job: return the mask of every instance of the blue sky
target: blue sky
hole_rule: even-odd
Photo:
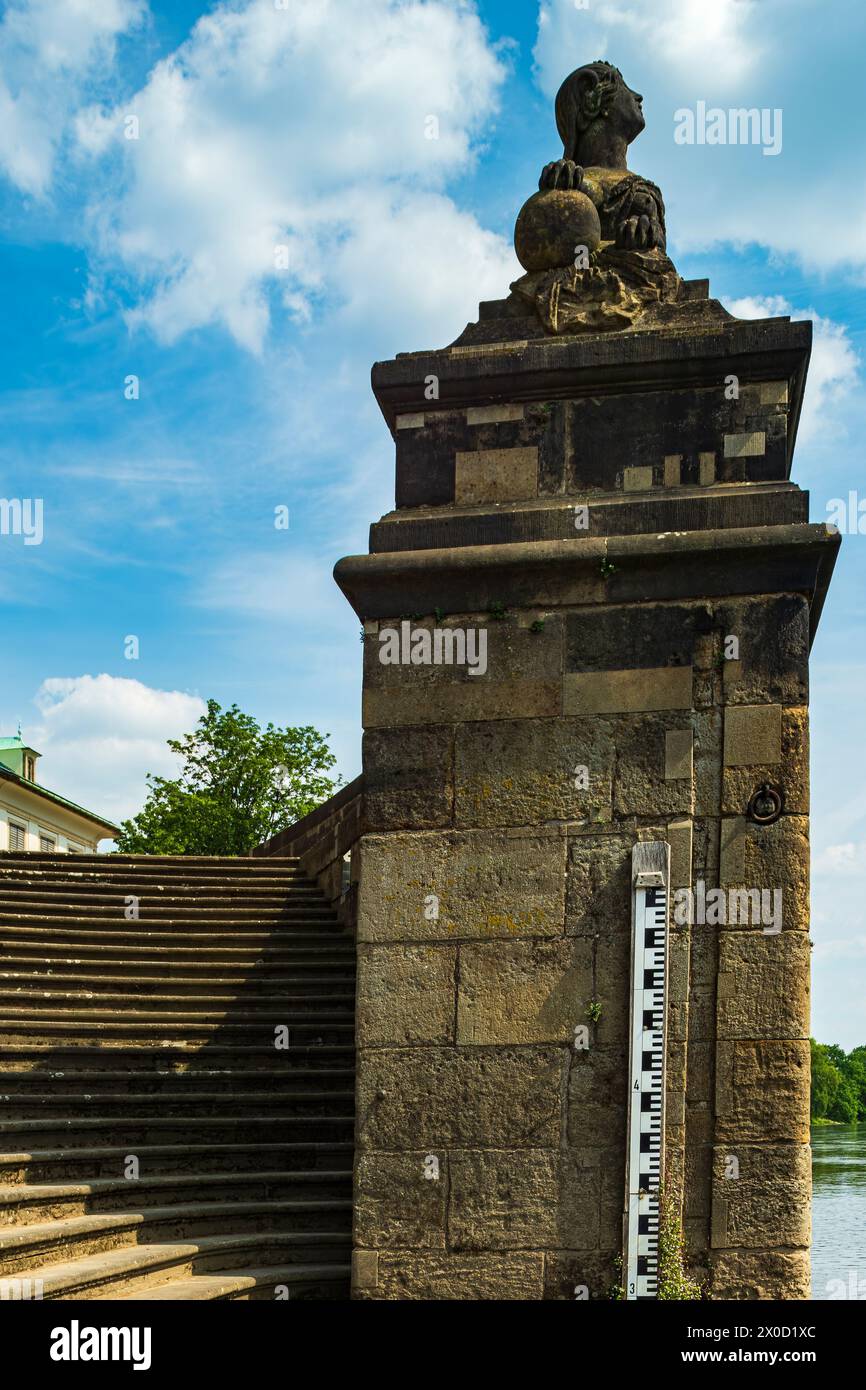
[[[360,647],[357,622],[330,579],[335,559],[367,548],[367,526],[393,504],[393,447],[368,388],[371,362],[403,350],[446,345],[518,273],[510,243],[513,220],[545,162],[560,155],[550,101],[562,77],[581,62],[607,56],[644,95],[649,124],[630,161],[665,190],[670,250],[684,276],[710,276],[712,293],[741,315],[787,312],[816,319],[816,347],[794,477],[811,492],[812,519],[825,520],[830,499],[866,489],[862,462],[866,181],[862,176],[862,81],[866,12],[859,0],[546,0],[542,3],[373,0],[243,0],[224,6],[138,0],[15,0],[0,19],[0,221],[6,269],[0,335],[0,495],[44,498],[46,535],[40,547],[0,538],[0,602],[3,606],[0,733],[22,727],[42,753],[46,783],[116,818],[139,809],[146,770],[169,771],[164,739],[190,727],[208,695],[279,723],[313,723],[330,733],[345,777],[359,770]],[[866,1040],[866,755],[864,751],[864,536],[847,535],[812,660],[814,1033],[850,1046]],[[697,104],[781,109],[784,145],[775,158],[752,146],[680,146],[674,142],[674,111]],[[290,508],[289,531],[273,528],[277,505]],[[140,659],[124,659],[124,638],[139,637]],[[139,377],[139,400],[124,399],[124,380]],[[439,139],[424,138],[429,115],[439,120]],[[275,268],[274,246],[286,246],[287,269]]]

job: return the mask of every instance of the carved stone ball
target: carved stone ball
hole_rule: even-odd
[[[515,227],[514,242],[517,257],[526,271],[537,271],[565,267],[575,263],[578,247],[585,246],[590,254],[597,249],[601,240],[600,220],[595,205],[587,195],[579,191],[557,189],[538,192],[528,199],[519,213]]]

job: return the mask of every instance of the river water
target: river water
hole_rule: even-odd
[[[813,1165],[813,1197],[812,1296],[814,1300],[839,1299],[866,1299],[866,1123],[855,1125],[831,1125],[814,1127],[812,1131]]]

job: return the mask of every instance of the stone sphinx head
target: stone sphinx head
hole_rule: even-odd
[[[645,127],[641,96],[628,87],[619,70],[608,62],[598,61],[575,70],[563,82],[556,97],[555,112],[557,127],[564,146],[564,158],[584,167],[625,168],[625,152],[627,147]]]

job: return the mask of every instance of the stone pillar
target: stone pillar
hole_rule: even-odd
[[[340,561],[335,576],[364,624],[365,829],[360,851],[355,1297],[378,1299],[605,1299],[619,1282],[626,1141],[631,848],[640,838],[670,841],[674,888],[783,889],[782,930],[751,922],[671,924],[666,1181],[687,1233],[691,1265],[715,1298],[808,1297],[808,654],[839,540],[825,525],[808,525],[808,496],[788,480],[810,342],[810,325],[785,321],[735,322],[693,281],[664,329],[549,339],[509,302],[481,305],[481,318],[447,351],[403,355],[373,368],[373,388],[397,446],[397,509],[372,527],[370,554]],[[440,657],[467,632],[486,633],[486,667],[433,662],[437,630]],[[782,816],[766,826],[748,818],[753,795],[765,783],[782,795]],[[382,664],[410,636],[417,664]]]

